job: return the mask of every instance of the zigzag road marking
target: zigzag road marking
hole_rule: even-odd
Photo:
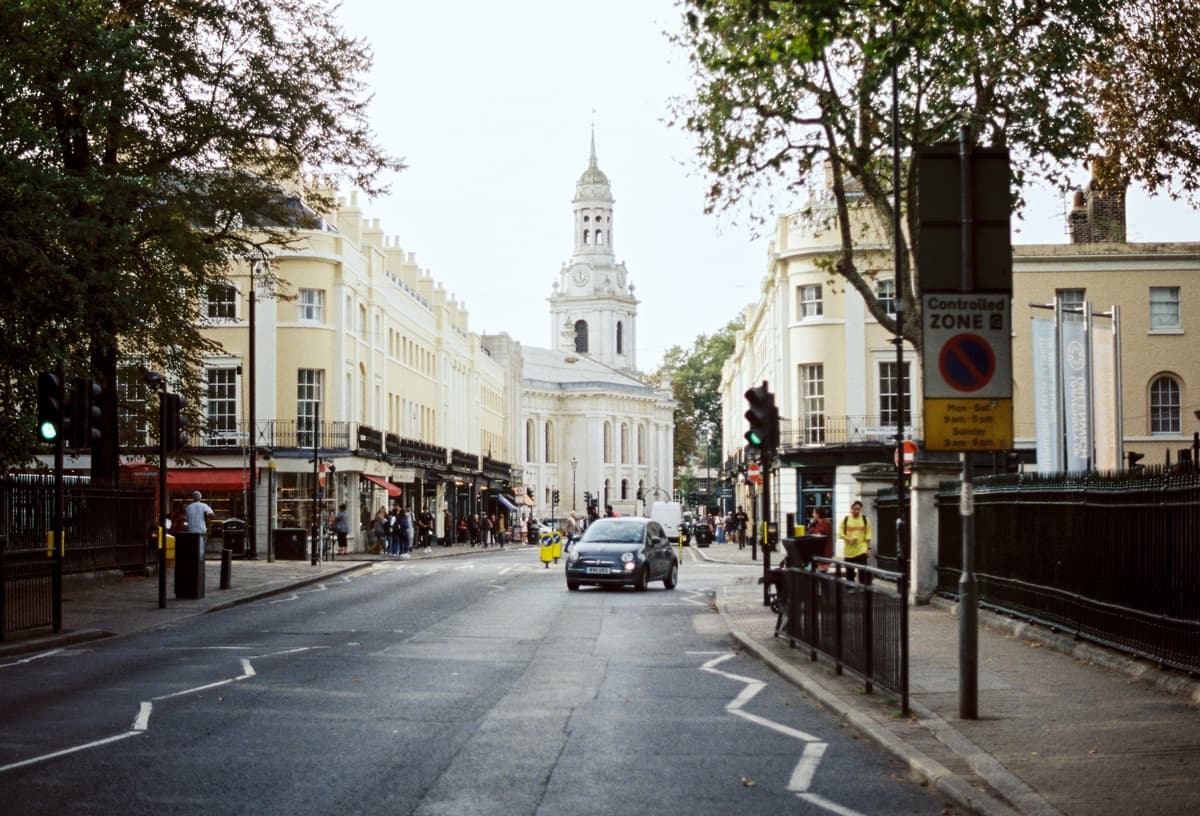
[[[20,768],[48,761],[143,734],[148,731],[154,702],[168,700],[246,680],[258,675],[250,660],[302,652],[321,647],[299,647],[269,653],[249,658],[241,658],[242,674],[236,676],[152,698],[152,700],[140,702],[138,712],[129,729],[118,734],[5,765],[0,767],[0,774]]]
[[[703,663],[702,670],[746,685],[725,708],[727,712],[756,724],[805,743],[799,759],[786,786],[796,796],[838,816],[865,816],[859,812],[845,807],[809,791],[814,777],[828,744],[818,737],[747,711],[743,708],[768,684],[748,677],[734,674],[715,668],[720,664],[735,657],[733,653],[724,653]]]

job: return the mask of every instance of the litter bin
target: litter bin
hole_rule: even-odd
[[[823,535],[804,535],[796,537],[784,538],[783,542],[789,566],[811,568],[813,556],[831,557],[828,549],[831,537]]]
[[[277,560],[308,560],[307,541],[308,535],[307,530],[300,528],[277,528],[273,531],[275,556]]]
[[[712,532],[706,523],[702,522],[696,522],[692,527],[692,533],[697,547],[708,547],[712,543],[713,537]]]
[[[205,597],[205,566],[201,551],[200,533],[176,532],[174,587],[176,599],[199,599]]]
[[[247,549],[247,538],[248,526],[246,522],[240,519],[231,518],[224,521],[222,526],[223,540],[223,549],[229,549],[235,557],[249,557]]]

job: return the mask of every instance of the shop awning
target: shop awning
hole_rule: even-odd
[[[363,478],[386,490],[389,497],[398,497],[402,495],[402,491],[400,487],[396,486],[381,478],[366,474],[361,474]]]
[[[511,512],[516,512],[517,508],[509,498],[502,494],[497,494],[498,501]]]
[[[215,491],[242,491],[248,488],[248,472],[239,468],[185,469],[168,468],[167,473],[167,486],[169,490],[183,491],[188,490]],[[157,469],[154,476],[157,478]]]

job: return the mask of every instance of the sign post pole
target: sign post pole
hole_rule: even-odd
[[[959,676],[960,719],[977,719],[978,640],[976,582],[974,568],[973,485],[971,467],[971,452],[965,451],[960,454],[962,461],[962,484],[960,498],[960,510],[962,529],[962,567],[959,583],[959,627],[960,643]],[[970,292],[974,289],[971,260],[973,256],[973,203],[971,138],[969,129],[965,126],[960,132],[959,144],[961,175],[961,288],[963,292]]]

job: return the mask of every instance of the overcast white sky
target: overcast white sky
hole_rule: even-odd
[[[685,56],[671,47],[662,32],[679,28],[676,0],[542,0],[426,2],[415,0],[344,0],[339,16],[346,33],[368,39],[375,53],[373,125],[382,144],[408,163],[385,198],[360,201],[367,217],[379,217],[384,231],[416,254],[417,262],[467,305],[473,332],[507,332],[525,345],[550,346],[547,297],[558,270],[572,250],[571,200],[576,179],[587,167],[590,124],[595,121],[599,165],[612,181],[615,204],[614,251],[627,265],[639,299],[638,366],[653,371],[670,345],[689,347],[697,335],[719,329],[755,298],[765,267],[767,243],[728,217],[703,215],[704,180],[696,173],[691,136],[665,125],[669,99],[687,94],[689,79]],[[1129,234],[1132,241],[1199,240],[1196,214],[1132,192],[1129,207]],[[1063,200],[1043,193],[1017,228],[1015,243],[1064,243]],[[780,197],[777,211],[784,212],[796,203]]]

